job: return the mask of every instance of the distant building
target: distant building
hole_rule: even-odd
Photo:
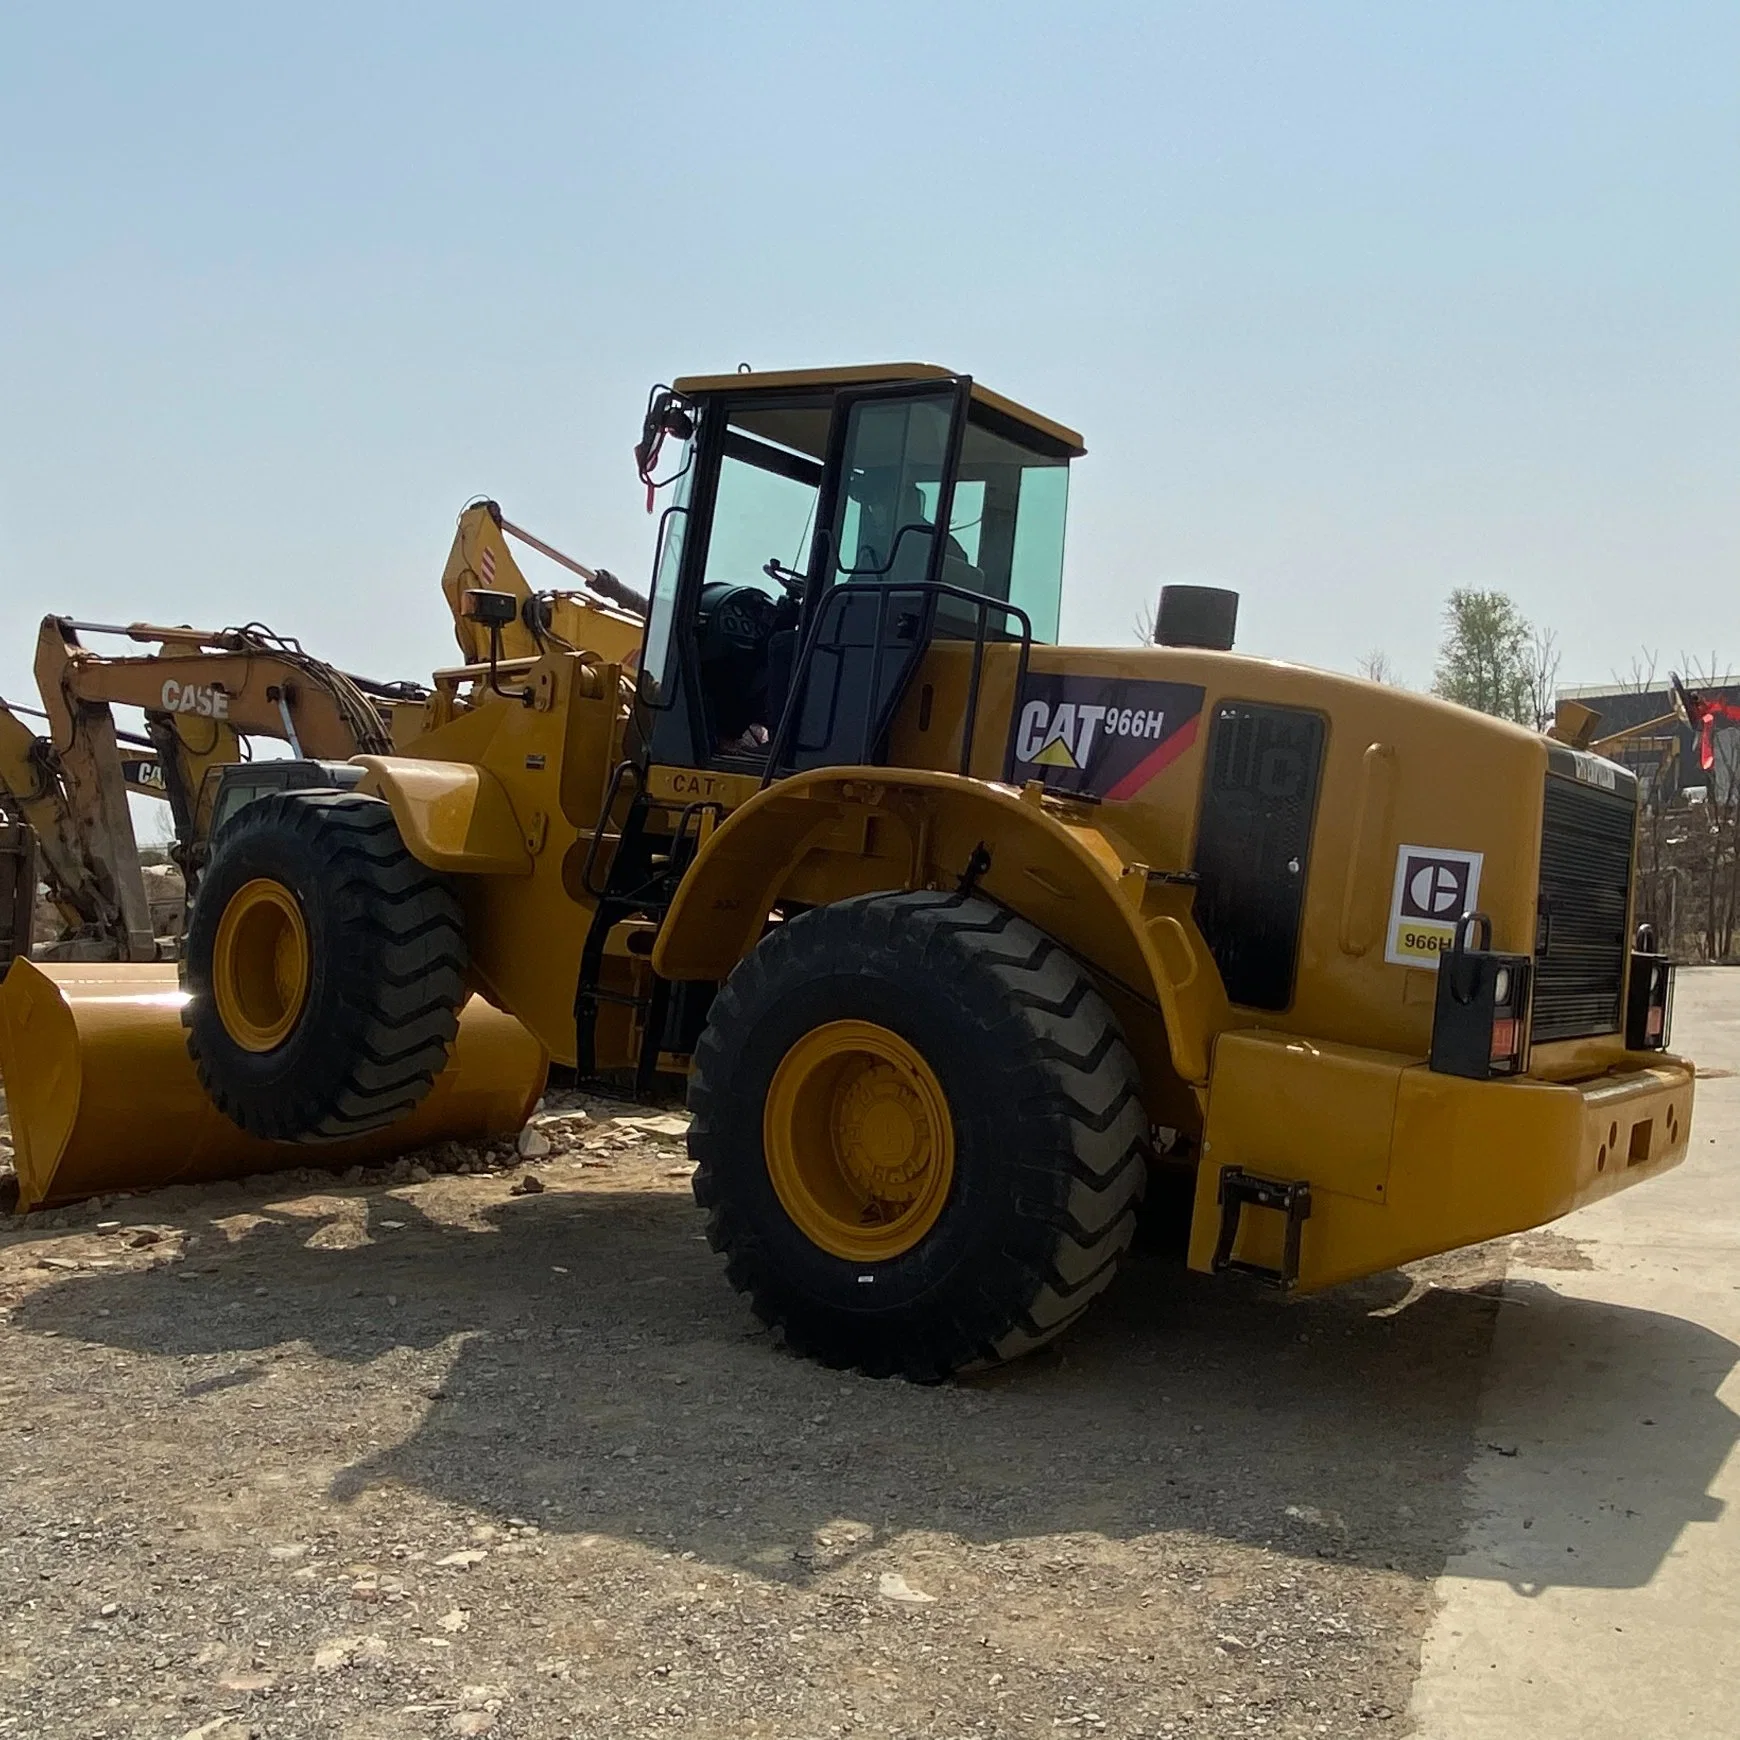
[[[1605,751],[1611,757],[1634,770],[1645,793],[1670,801],[1676,794],[1708,791],[1719,802],[1729,801],[1740,778],[1740,727],[1718,722],[1714,736],[1714,766],[1707,774],[1700,762],[1699,731],[1672,718]],[[1556,690],[1556,699],[1576,701],[1601,715],[1594,734],[1597,739],[1671,715],[1674,702],[1667,686],[1644,688],[1609,684],[1563,687]],[[1691,685],[1702,693],[1740,705],[1740,682],[1720,685]]]

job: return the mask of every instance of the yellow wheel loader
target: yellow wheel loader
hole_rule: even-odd
[[[349,791],[285,792],[250,805],[219,830],[190,920],[185,966],[190,1054],[212,1102],[256,1136],[312,1144],[393,1125],[431,1089],[466,990],[478,991],[581,1072],[687,1070],[696,1192],[732,1283],[799,1349],[829,1363],[925,1379],[1018,1354],[1059,1334],[1112,1281],[1150,1175],[1183,1179],[1190,1264],[1308,1290],[1544,1221],[1678,1163],[1688,1144],[1694,1072],[1667,1051],[1672,970],[1631,936],[1635,782],[1601,757],[1425,696],[1234,653],[1231,594],[1169,588],[1154,647],[1102,650],[1057,645],[1069,466],[1084,450],[1076,433],[944,368],[895,366],[683,378],[652,393],[637,454],[658,534],[645,624],[587,596],[536,596],[501,572],[499,510],[469,509],[446,578],[464,656]]]

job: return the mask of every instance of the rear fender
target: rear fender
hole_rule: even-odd
[[[1053,810],[1039,795],[944,773],[889,768],[866,772],[822,769],[790,778],[750,798],[704,842],[662,926],[652,959],[664,978],[722,981],[759,940],[776,902],[819,904],[869,892],[958,887],[977,861],[972,886],[1027,918],[1096,973],[1132,1026],[1142,1026],[1140,1011],[1161,1018],[1173,1073],[1193,1090],[1206,1087],[1213,1037],[1229,1020],[1218,972],[1189,910],[1194,889],[1127,861],[1104,831]]]

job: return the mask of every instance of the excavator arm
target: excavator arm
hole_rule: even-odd
[[[386,709],[392,704],[419,700],[422,692],[409,685],[381,685],[348,676],[303,651],[299,643],[255,626],[211,632],[146,624],[102,625],[49,616],[40,630],[36,670],[56,750],[78,764],[77,786],[99,807],[109,758],[104,729],[112,731],[112,705],[139,707],[156,757],[160,793],[171,805],[177,839],[185,848],[209,832],[213,769],[243,760],[241,738],[259,736],[285,741],[299,758],[344,760],[355,754],[387,752],[391,745]],[[112,633],[159,650],[135,656],[103,655],[83,645],[80,634]],[[96,825],[110,826],[106,812]]]
[[[140,624],[115,627],[51,615],[40,627],[34,667],[48,726],[39,736],[14,709],[0,702],[0,791],[34,835],[42,872],[68,930],[81,947],[121,960],[154,960],[158,951],[127,795],[148,795],[170,802],[179,855],[185,860],[208,836],[216,782],[207,775],[244,758],[244,736],[285,740],[299,756],[337,760],[390,749],[389,707],[419,701],[423,690],[351,678],[259,626],[213,632]],[[108,656],[84,645],[82,633],[112,633],[154,650],[134,656]],[[112,708],[135,706],[145,715],[145,739],[118,730]]]
[[[50,741],[37,735],[9,705],[0,701],[0,792],[35,837],[37,858],[53,900],[69,930],[108,940],[125,949],[129,941],[126,907],[115,873],[113,853],[98,848],[76,804],[66,772]],[[145,905],[142,878],[138,890],[140,907]],[[136,852],[131,861],[134,877],[138,877]],[[132,838],[129,819],[126,838]]]

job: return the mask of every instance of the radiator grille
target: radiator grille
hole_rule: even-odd
[[[1532,1038],[1538,1042],[1617,1032],[1622,1024],[1624,978],[1629,954],[1626,926],[1637,812],[1634,798],[1551,775],[1545,791],[1534,980]]]

